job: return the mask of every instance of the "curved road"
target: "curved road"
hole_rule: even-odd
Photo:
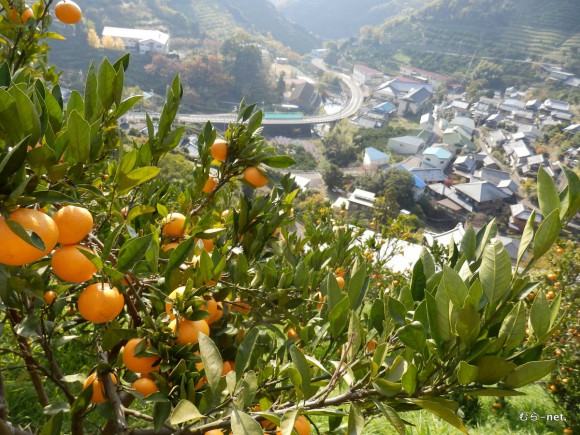
[[[316,115],[299,118],[289,119],[272,119],[264,118],[261,124],[268,125],[294,125],[319,124],[333,122],[349,117],[357,113],[362,105],[364,98],[363,92],[359,85],[348,75],[331,71],[325,69],[321,59],[314,59],[313,64],[318,68],[333,73],[339,77],[349,90],[350,94],[347,104],[337,113],[330,115]],[[180,122],[196,124],[209,122],[216,123],[228,123],[236,121],[237,115],[232,113],[223,113],[221,114],[178,114],[176,118]],[[134,120],[145,121],[145,112],[128,112],[126,116]],[[160,113],[149,113],[151,117],[160,116]]]

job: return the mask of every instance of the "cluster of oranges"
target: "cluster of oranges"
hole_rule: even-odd
[[[70,0],[61,0],[54,6],[55,17],[65,24],[77,24],[82,18],[82,10],[76,3]],[[10,21],[14,23],[27,23],[29,19],[34,18],[34,13],[31,7],[25,5],[22,11],[19,11],[15,8],[10,8]]]

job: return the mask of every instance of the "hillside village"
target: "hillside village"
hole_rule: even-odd
[[[445,75],[409,67],[401,68],[399,77],[388,77],[366,65],[355,64],[351,75],[364,88],[365,104],[350,122],[360,129],[379,129],[400,118],[418,121],[418,128],[403,136],[389,138],[379,147],[366,147],[359,168],[348,168],[355,176],[376,174],[394,169],[405,170],[412,175],[414,182],[414,201],[426,201],[457,225],[447,231],[422,231],[426,245],[440,244],[446,248],[451,240],[460,241],[468,222],[476,227],[496,216],[502,233],[500,238],[512,258],[516,258],[520,235],[532,210],[536,210],[536,221],[542,220],[537,205],[524,186],[534,184],[539,170],[544,170],[561,187],[565,181],[562,166],[573,168],[578,165],[578,146],[568,149],[560,159],[537,145],[538,139],[552,127],[557,126],[567,138],[572,139],[580,130],[571,105],[566,101],[527,99],[528,90],[509,88],[503,94],[496,91],[492,97],[482,96],[473,104],[466,100],[463,86]],[[333,201],[333,208],[372,219],[378,193],[355,187]],[[547,78],[571,89],[580,86],[579,78],[554,67]],[[407,245],[403,250],[410,258],[404,263],[412,265],[421,250]],[[438,105],[434,101],[435,89],[448,88],[448,94]],[[304,175],[297,175],[298,183],[305,189],[312,185]],[[572,223],[573,229],[580,228]]]

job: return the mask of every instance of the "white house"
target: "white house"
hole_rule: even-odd
[[[401,136],[403,137],[390,138],[387,145],[390,150],[398,154],[408,155],[417,154],[422,148],[425,144],[424,140],[420,138],[412,136]]]
[[[370,169],[375,170],[390,163],[390,155],[376,149],[372,147],[367,147],[364,152],[363,163],[364,167]]]
[[[359,83],[364,84],[374,84],[376,85],[381,83],[383,78],[383,74],[382,72],[366,66],[361,64],[355,64],[353,70],[353,76]]]
[[[435,124],[435,120],[432,114],[431,113],[427,113],[423,115],[422,115],[420,119],[420,130],[427,131],[431,133],[433,132],[434,124]]]
[[[440,147],[428,147],[423,153],[421,161],[421,167],[436,168],[440,169],[443,171],[447,168],[453,156],[451,152],[444,148]]]
[[[103,37],[108,36],[117,39],[121,39],[125,45],[125,49],[134,52],[142,53],[151,52],[168,52],[170,35],[166,33],[156,30],[133,29],[112,27],[104,27],[102,34]]]

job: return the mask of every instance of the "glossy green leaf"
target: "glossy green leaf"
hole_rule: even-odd
[[[418,370],[414,363],[410,363],[407,368],[407,369],[402,377],[401,382],[403,388],[407,394],[412,395],[415,393],[417,384],[417,378]]]
[[[109,109],[113,103],[114,99],[114,86],[116,74],[115,68],[106,57],[99,65],[97,73],[97,87],[98,95],[105,110]]]
[[[490,244],[485,247],[479,272],[479,276],[483,290],[490,304],[490,313],[499,302],[503,300],[510,290],[510,285],[512,277],[511,262],[509,255],[500,240],[495,239]]]
[[[125,243],[120,249],[117,264],[117,269],[122,272],[125,272],[130,270],[140,261],[144,258],[148,249],[151,244],[153,239],[151,234],[148,235],[132,239]]]
[[[421,323],[415,321],[411,323],[400,328],[396,332],[396,334],[401,341],[412,349],[420,353],[424,351],[426,343],[427,338],[425,328]]]
[[[525,225],[520,242],[518,249],[517,260],[517,265],[519,265],[532,241],[534,236],[534,231],[536,216],[535,210],[533,210]]]
[[[477,363],[478,370],[476,382],[486,385],[494,384],[500,381],[517,367],[516,364],[507,361],[503,358],[493,355],[487,355],[480,358]]]
[[[69,116],[67,121],[68,129],[68,138],[69,142],[66,152],[66,160],[70,163],[88,163],[90,154],[90,128],[89,124],[76,109]]]
[[[280,420],[280,426],[281,435],[289,435],[293,434],[293,429],[299,410],[295,409],[296,410],[290,410],[286,411]]]
[[[120,193],[126,192],[127,191],[154,178],[158,175],[160,171],[160,167],[151,166],[147,166],[141,168],[135,169],[127,174],[120,174],[119,179],[119,183],[118,185]]]
[[[126,222],[129,222],[138,217],[145,214],[150,214],[156,212],[156,208],[153,207],[148,205],[139,205],[137,206],[132,208],[129,212],[126,219]]]
[[[554,210],[544,219],[538,228],[533,243],[533,255],[536,260],[543,256],[555,242],[561,229],[561,224],[558,210]]]
[[[431,400],[423,399],[408,399],[413,403],[430,412],[438,416],[450,424],[458,429],[463,433],[468,434],[467,428],[466,428],[461,420],[452,409],[445,405],[440,401]]]
[[[263,164],[264,164],[273,168],[286,168],[291,166],[295,164],[295,160],[288,156],[284,156],[280,155],[281,156],[271,156],[267,157],[263,160]]]
[[[330,325],[330,330],[333,337],[336,338],[340,337],[342,331],[346,328],[348,320],[348,315],[350,303],[349,297],[346,296],[331,310],[328,317]]]
[[[28,137],[20,142],[9,151],[0,162],[0,182],[6,180],[15,173],[20,170],[26,159],[27,153],[27,149]]]
[[[504,379],[503,384],[505,387],[512,388],[519,388],[541,379],[553,371],[556,365],[556,359],[551,360],[539,361],[532,361],[519,366]]]
[[[463,237],[461,241],[460,248],[461,251],[465,256],[468,261],[472,261],[475,254],[477,241],[476,240],[476,234],[471,224],[468,224]]]
[[[248,367],[250,363],[258,337],[260,333],[259,329],[254,328],[249,331],[240,345],[236,354],[235,364],[236,368],[236,374],[239,379],[241,376]]]
[[[377,378],[372,384],[376,391],[386,397],[391,397],[395,395],[400,392],[402,387],[401,383],[397,383],[388,381],[380,378]]]
[[[365,423],[364,416],[358,406],[351,402],[350,407],[347,428],[347,435],[358,435],[362,434]]]
[[[555,210],[560,208],[560,204],[558,190],[551,176],[545,171],[543,167],[540,167],[537,175],[537,188],[539,205],[543,216],[547,216]]]
[[[504,349],[506,354],[521,344],[526,335],[525,331],[526,327],[526,312],[524,302],[520,300],[512,309],[508,315],[504,318],[498,336],[500,338],[504,338]]]
[[[470,365],[464,361],[460,361],[457,372],[457,378],[460,385],[468,385],[476,381],[478,372],[478,367]]]
[[[399,435],[405,435],[406,431],[405,424],[396,411],[391,407],[378,401],[373,401],[377,407],[387,419]]]
[[[196,421],[202,419],[204,417],[193,403],[187,400],[180,400],[174,409],[169,418],[169,423],[173,425],[177,425],[183,423],[191,421]]]
[[[466,285],[457,272],[444,264],[443,269],[443,277],[442,282],[449,300],[458,308],[463,306],[465,299],[468,294],[468,289]]]
[[[538,340],[544,337],[544,336],[548,331],[550,327],[550,311],[548,303],[543,292],[539,292],[534,299],[531,309],[530,308],[529,322],[534,334]]]
[[[255,420],[247,414],[234,408],[231,415],[231,428],[233,432],[233,435],[263,435],[263,430],[260,424]]]
[[[62,427],[64,420],[64,412],[58,412],[51,417],[49,421],[45,424],[40,435],[60,435],[62,432]]]
[[[199,333],[199,342],[200,352],[207,380],[210,387],[214,393],[218,392],[217,390],[222,374],[223,360],[217,347],[211,338],[202,333]]]
[[[44,242],[36,233],[30,230],[26,230],[19,222],[8,219],[5,222],[11,231],[21,239],[31,246],[42,251],[46,249]]]
[[[427,282],[427,278],[424,269],[423,260],[420,258],[415,264],[413,268],[410,287],[412,297],[414,301],[420,301],[424,299],[424,295]]]

